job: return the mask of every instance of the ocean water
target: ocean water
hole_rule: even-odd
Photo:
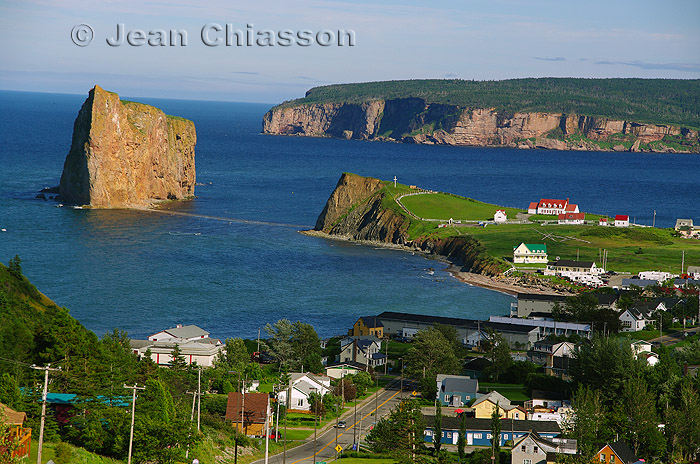
[[[312,323],[322,337],[344,333],[359,316],[376,314],[386,310],[469,318],[508,313],[512,296],[462,284],[443,271],[445,264],[409,253],[304,236],[297,231],[312,227],[342,172],[347,171],[447,191],[507,206],[523,207],[541,197],[568,197],[586,211],[611,214],[628,214],[640,223],[650,223],[655,209],[657,225],[672,226],[677,217],[690,217],[700,222],[700,155],[677,155],[546,151],[406,145],[388,143],[260,135],[262,116],[271,105],[172,100],[136,99],[195,122],[198,138],[196,153],[197,182],[195,200],[171,205],[172,210],[195,215],[189,216],[119,210],[79,210],[55,207],[55,202],[34,199],[38,189],[57,185],[70,144],[74,119],[86,96],[13,92],[0,92],[0,230],[0,260],[6,263],[17,254],[22,258],[24,272],[37,287],[99,336],[118,327],[137,339],[178,323],[199,325],[220,338],[232,336],[255,337],[258,329],[281,318]]]

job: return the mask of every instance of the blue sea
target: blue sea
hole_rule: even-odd
[[[462,284],[444,272],[445,264],[409,253],[304,236],[297,231],[312,228],[342,172],[346,171],[446,191],[503,205],[523,208],[540,197],[569,198],[585,211],[609,214],[628,214],[639,223],[650,224],[655,209],[657,226],[671,227],[679,216],[700,221],[700,156],[595,152],[571,152],[431,146],[260,135],[262,116],[272,105],[133,98],[196,122],[198,141],[196,149],[197,199],[170,207],[197,217],[121,210],[79,210],[57,207],[55,202],[34,199],[41,188],[58,184],[71,139],[73,122],[86,96],[1,91],[0,100],[0,228],[0,261],[20,255],[24,273],[40,290],[100,336],[118,327],[138,339],[178,323],[199,325],[218,337],[257,337],[258,329],[281,318],[312,323],[322,337],[344,333],[359,316],[395,311],[477,319],[508,313],[512,296]]]

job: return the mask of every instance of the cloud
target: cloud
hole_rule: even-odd
[[[567,61],[567,59],[563,57],[532,57],[533,59],[543,61],[549,61],[556,62]]]
[[[700,72],[700,63],[651,63],[639,61],[606,61],[603,60],[599,61],[595,61],[595,64],[602,65],[620,65],[634,67],[647,70],[669,70],[685,72]]]
[[[232,71],[232,74],[236,74],[251,75],[259,75],[259,73],[257,72],[239,71]]]

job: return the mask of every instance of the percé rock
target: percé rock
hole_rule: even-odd
[[[443,239],[434,239],[421,237],[411,240],[408,234],[411,219],[391,209],[384,206],[384,201],[394,201],[384,198],[387,193],[382,182],[378,179],[343,173],[316,223],[315,230],[329,235],[349,238],[353,240],[395,244],[443,257],[458,265],[463,266],[463,270],[488,275],[496,275],[509,266],[503,262],[489,256],[480,242],[472,237],[450,237]]]
[[[124,208],[149,206],[159,201],[188,199],[193,196],[196,178],[195,167],[195,154],[196,134],[193,122],[182,118],[169,116],[159,109],[140,103],[121,101],[116,93],[109,92],[96,85],[91,91],[75,119],[71,148],[66,158],[60,184],[60,196],[64,202],[100,208]]]
[[[623,145],[615,137],[623,137],[634,146],[634,151],[640,151],[639,143],[647,144],[663,140],[667,136],[673,136],[683,141],[688,152],[700,152],[700,138],[697,130],[671,125],[638,123],[583,115],[539,112],[503,113],[491,108],[468,109],[454,105],[428,103],[419,98],[401,98],[360,103],[321,103],[274,107],[264,115],[262,132],[268,134],[336,137],[369,140],[386,140],[410,143],[474,146],[500,146],[524,148],[542,148],[564,150],[612,150]],[[670,151],[661,144],[646,147],[647,151]],[[610,147],[595,142],[612,142]]]

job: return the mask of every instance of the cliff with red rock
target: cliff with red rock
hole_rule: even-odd
[[[148,206],[160,201],[185,199],[193,196],[196,176],[195,169],[195,156],[196,132],[193,122],[182,118],[166,115],[163,111],[148,105],[133,102],[121,101],[118,95],[95,86],[82,106],[75,121],[71,147],[65,161],[60,183],[60,197],[64,202],[100,208],[123,208]]]
[[[461,106],[427,102],[420,98],[399,98],[358,103],[303,103],[292,105],[281,105],[270,110],[264,115],[262,132],[267,134],[330,137],[367,140],[380,140],[410,143],[468,146],[496,146],[526,149],[537,148],[564,150],[674,152],[700,153],[700,140],[697,130],[675,125],[646,123],[575,114],[540,112],[500,112],[493,108],[465,108]]]

